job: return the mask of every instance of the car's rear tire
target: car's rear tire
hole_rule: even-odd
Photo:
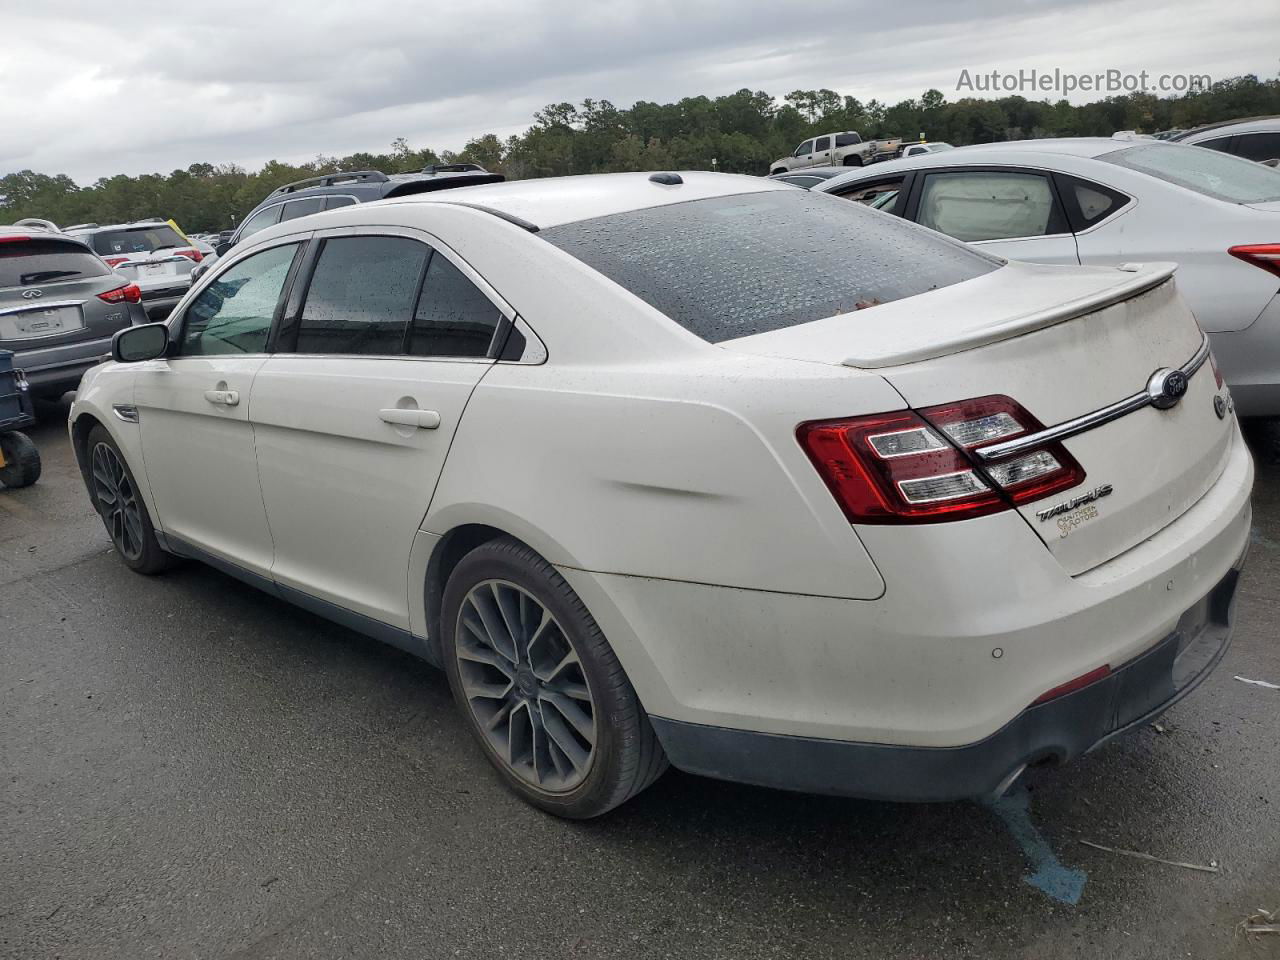
[[[844,157],[843,165],[849,167],[860,167],[864,165],[863,157],[857,154],[852,154]]]
[[[105,428],[99,425],[89,431],[86,443],[86,454],[89,466],[89,481],[93,505],[102,518],[116,551],[134,572],[151,575],[172,567],[178,559],[161,548],[132,473],[120,449]]]
[[[0,468],[0,485],[9,488],[25,487],[35,483],[41,474],[41,459],[35,443],[23,433],[19,432],[0,433],[0,449],[3,453],[4,466]]]
[[[635,692],[601,630],[570,586],[544,558],[512,538],[488,541],[467,554],[452,571],[443,594],[441,616],[442,653],[451,689],[469,729],[506,785],[526,802],[557,816],[578,819],[600,816],[651,785],[667,768],[667,760]]]

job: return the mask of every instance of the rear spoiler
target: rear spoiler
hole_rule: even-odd
[[[1074,319],[1126,300],[1162,284],[1174,274],[1177,264],[1169,261],[1146,264],[1121,264],[1116,271],[1116,281],[1074,299],[1062,302],[1051,307],[1013,316],[999,322],[959,331],[950,337],[910,337],[897,328],[886,332],[880,343],[868,339],[865,352],[848,357],[840,362],[846,366],[868,369],[894,366],[926,360],[988,345]],[[892,337],[893,343],[885,342]]]

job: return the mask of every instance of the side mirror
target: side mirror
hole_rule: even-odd
[[[229,240],[218,243],[215,247],[215,251],[218,257],[225,256],[227,252],[231,249],[232,245],[231,241]]]
[[[1272,158],[1261,161],[1262,164],[1273,168],[1280,168],[1280,158]]]
[[[122,329],[112,339],[111,354],[113,360],[123,363],[139,362],[163,357],[168,352],[169,340],[169,327],[163,323],[151,323]]]

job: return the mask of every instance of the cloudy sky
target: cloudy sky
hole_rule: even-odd
[[[414,147],[459,149],[469,138],[491,131],[503,136],[525,129],[535,110],[548,103],[600,97],[626,107],[639,98],[664,102],[699,94],[717,95],[748,87],[782,95],[794,89],[826,87],[862,98],[893,102],[935,86],[954,99],[961,70],[1121,71],[1208,74],[1215,79],[1251,72],[1272,79],[1280,72],[1280,2],[1241,0],[1209,7],[1199,0],[916,0],[804,0],[797,4],[748,0],[573,0],[468,0],[458,3],[387,0],[211,2],[0,0],[0,174],[22,169],[69,174],[83,184],[113,173],[167,172],[202,160],[256,166],[269,158],[296,161],[363,150],[385,152],[393,138],[404,135]]]

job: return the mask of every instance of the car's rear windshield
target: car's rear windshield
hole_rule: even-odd
[[[189,246],[179,233],[167,225],[152,225],[105,230],[94,234],[90,239],[92,247],[101,255],[123,255],[154,252],[155,250]]]
[[[103,276],[110,272],[102,260],[76,243],[41,238],[0,241],[0,288],[38,285]]]
[[[1260,203],[1280,200],[1280,171],[1258,163],[1198,146],[1161,143],[1151,143],[1102,155],[1099,159],[1147,174],[1215,199],[1240,204]]]
[[[977,277],[998,268],[1003,262],[910,223],[843,199],[792,188],[685,202],[599,217],[544,229],[539,235],[592,267],[706,341],[714,343],[788,327],[909,297]]]

